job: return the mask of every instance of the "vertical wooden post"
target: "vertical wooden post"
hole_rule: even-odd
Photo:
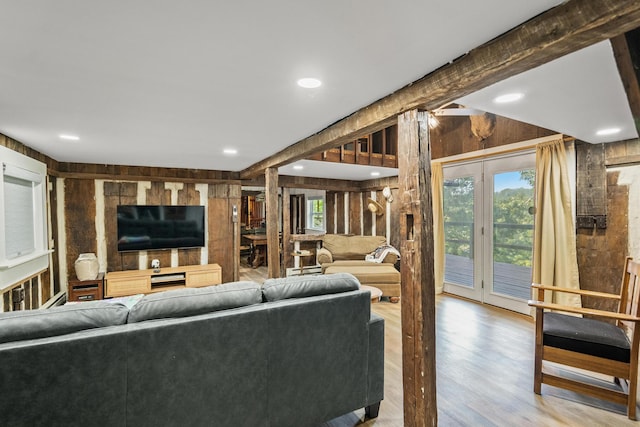
[[[401,313],[402,327],[403,363],[404,426],[437,426],[436,384],[435,313],[435,284],[433,266],[434,251],[431,188],[430,150],[427,113],[411,110],[398,117],[398,139],[401,267],[401,288],[402,302]]]
[[[291,247],[291,213],[290,190],[287,186],[282,189],[282,253],[282,266],[284,275],[286,276],[286,270],[290,265],[292,248]]]
[[[278,202],[278,172],[277,168],[267,168],[265,172],[266,208],[266,220],[267,250],[268,278],[274,278],[280,277],[279,233]]]

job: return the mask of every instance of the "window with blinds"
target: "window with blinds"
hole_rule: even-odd
[[[46,165],[33,159],[0,146],[0,290],[12,285],[47,268],[49,255],[47,242],[46,211]]]
[[[34,220],[33,183],[29,181],[5,175],[4,184],[4,193],[5,205],[4,209],[5,219],[5,257],[9,260],[35,252],[34,229]]]

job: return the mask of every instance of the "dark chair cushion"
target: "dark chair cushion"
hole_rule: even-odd
[[[623,330],[612,324],[589,318],[582,318],[556,313],[549,312],[544,314],[543,335],[543,341],[544,345],[618,361],[625,362],[630,362],[630,343]]]

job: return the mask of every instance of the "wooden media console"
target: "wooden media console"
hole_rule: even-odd
[[[138,294],[146,294],[160,291],[190,287],[200,287],[220,284],[222,279],[221,267],[217,264],[206,264],[165,268],[159,269],[117,271],[106,273],[105,297],[117,297]]]

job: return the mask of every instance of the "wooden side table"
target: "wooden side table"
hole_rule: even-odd
[[[379,302],[382,296],[383,292],[378,288],[371,286],[365,285],[361,285],[360,289],[364,291],[369,291],[371,294],[371,303],[375,303]]]
[[[104,293],[104,273],[100,272],[95,280],[87,280],[83,281],[77,280],[69,280],[68,285],[68,290],[67,301],[90,301],[103,299]]]
[[[311,251],[307,250],[299,250],[291,253],[291,254],[295,259],[295,257],[299,258],[299,265],[300,275],[304,275],[304,258],[312,256],[313,254]]]

